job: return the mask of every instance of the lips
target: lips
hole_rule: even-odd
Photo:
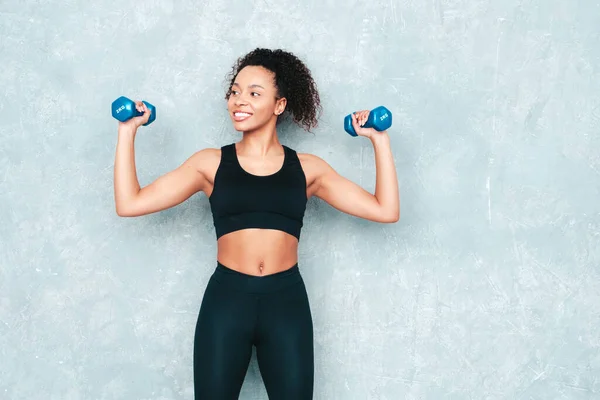
[[[233,118],[236,122],[240,122],[245,120],[251,117],[252,115],[253,114],[249,113],[239,110],[237,110],[233,112]]]

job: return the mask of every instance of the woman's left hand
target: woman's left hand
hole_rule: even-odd
[[[376,135],[380,135],[385,133],[383,132],[379,132],[372,128],[366,128],[362,127],[366,122],[370,113],[370,110],[361,110],[363,111],[358,111],[352,114],[352,124],[357,135],[369,138],[373,138]]]

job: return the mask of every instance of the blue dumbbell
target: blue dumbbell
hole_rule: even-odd
[[[383,106],[380,106],[370,111],[368,118],[363,127],[368,128],[373,128],[378,131],[382,131],[386,130],[390,128],[392,124],[392,113],[388,109]],[[350,114],[345,117],[344,122],[344,128],[347,133],[352,136],[358,136],[355,131],[352,124],[352,114]]]
[[[111,106],[112,116],[119,121],[124,122],[134,117],[142,116],[144,112],[138,112],[135,105],[135,102],[127,98],[128,97],[121,96],[114,101]],[[151,113],[150,117],[148,121],[144,126],[148,125],[153,122],[156,118],[156,108],[151,104],[145,101],[142,102],[147,106]]]

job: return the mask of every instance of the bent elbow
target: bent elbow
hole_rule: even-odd
[[[115,208],[115,210],[116,214],[120,217],[132,217],[136,215],[131,209],[126,208],[121,205],[122,206],[117,205]]]
[[[387,215],[382,218],[381,222],[384,223],[394,223],[398,222],[400,218],[400,214],[398,213],[394,213],[396,214]]]

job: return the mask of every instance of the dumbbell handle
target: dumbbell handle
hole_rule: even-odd
[[[133,108],[132,111],[133,113],[132,117],[138,117],[144,115],[144,112],[141,112],[136,109],[138,108]],[[115,114],[118,114],[123,111],[127,110],[127,107],[124,105],[122,105],[118,108],[114,110]],[[141,101],[148,107],[150,107],[149,103],[145,102],[147,101]]]
[[[373,128],[373,123],[375,122],[371,119],[367,118],[366,122],[361,126],[364,128]]]
[[[137,117],[143,116],[144,112],[138,111],[134,101],[124,96],[121,96],[113,102],[111,106],[112,112],[112,116],[118,120],[124,122],[132,118]],[[145,127],[154,121],[156,117],[156,108],[151,104],[145,101],[142,101],[149,110],[151,114],[147,123],[144,124]]]
[[[391,126],[392,122],[392,115],[390,111],[383,106],[379,106],[372,110],[371,110],[366,122],[363,126],[365,128],[373,128],[378,131],[382,131],[386,130]],[[352,136],[358,136],[356,133],[352,124],[352,114],[350,114],[345,117],[344,124],[344,128],[347,133]]]
[[[132,118],[142,116],[144,115],[144,112],[137,111],[137,109],[134,109],[133,112]],[[125,106],[121,106],[115,110],[115,113],[120,113],[120,112],[125,110],[126,108]]]

